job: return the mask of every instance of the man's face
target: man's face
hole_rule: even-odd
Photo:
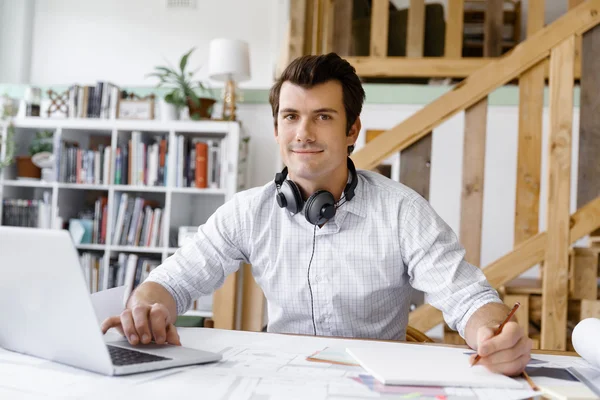
[[[343,101],[342,85],[337,81],[329,81],[309,88],[304,88],[289,82],[284,82],[280,90],[279,105],[275,135],[280,148],[281,155],[291,177],[296,180],[313,181],[320,183],[333,172],[346,167],[347,147],[355,143],[360,127],[360,122],[358,118],[351,131],[351,135],[347,136],[346,127],[346,116]]]

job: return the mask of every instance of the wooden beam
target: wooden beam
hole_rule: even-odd
[[[306,44],[306,34],[307,4],[307,0],[295,0],[290,3],[289,26],[288,55],[288,63],[292,61],[292,60],[305,54]]]
[[[465,110],[465,123],[463,151],[463,165],[461,207],[460,230],[460,240],[466,251],[466,260],[470,263],[479,267],[481,262],[481,250],[484,180],[486,132],[488,103],[487,97]]]
[[[525,72],[519,79],[519,113],[517,171],[517,182],[515,211],[514,244],[518,244],[537,233],[539,224],[539,208],[541,169],[542,126],[545,78],[544,73],[545,62],[537,65]],[[544,27],[544,0],[530,0],[528,8],[527,32],[529,38]]]
[[[515,47],[510,54],[490,62],[484,67],[472,74],[450,91],[415,113],[398,125],[379,136],[369,145],[358,150],[352,157],[357,167],[361,169],[370,169],[394,153],[408,146],[427,134],[440,124],[458,112],[467,108],[480,100],[498,87],[517,77],[522,73],[540,62],[549,54],[550,50],[571,35],[580,34],[600,22],[600,0],[589,0],[578,7],[564,15],[529,39]],[[447,62],[455,62],[459,60],[447,60],[441,59]],[[411,61],[424,61],[415,58]]]
[[[419,57],[423,57],[425,17],[425,5],[424,0],[410,0],[409,10],[408,8],[407,28],[406,56],[412,58]]]
[[[541,232],[523,242],[513,250],[484,268],[483,271],[489,283],[494,287],[498,287],[513,280],[533,266],[543,261],[547,242],[547,232]],[[570,218],[570,235],[569,242],[573,243],[600,227],[600,198],[596,198],[576,211]],[[419,330],[425,332],[443,322],[442,312],[428,304],[426,304],[409,313],[409,324]]]
[[[529,336],[529,295],[505,295],[503,300],[506,305],[510,308],[514,306],[516,302],[520,302],[520,306],[515,315],[517,319],[518,323],[524,330],[526,336]]]
[[[322,25],[322,32],[323,36],[322,41],[323,46],[322,49],[322,53],[326,54],[332,51],[333,47],[334,37],[334,7],[333,0],[322,0],[322,8],[323,12]]]
[[[239,273],[235,272],[227,277],[222,287],[215,291],[213,295],[213,313],[214,327],[218,329],[225,329],[232,330],[236,328],[236,310],[238,291],[237,285]]]
[[[597,282],[598,274],[600,248],[585,248],[575,247],[572,251],[570,256],[569,285],[569,299],[578,300],[596,300],[598,297],[598,286]]]
[[[484,57],[498,57],[502,54],[503,28],[504,2],[503,0],[486,0],[486,7],[484,25],[484,34],[483,53]]]
[[[596,26],[583,35],[583,51],[580,102],[580,119],[578,164],[577,205],[583,204],[600,195],[600,164],[598,156],[600,152],[600,103],[599,99],[600,87],[600,79],[595,63],[600,62],[600,27]],[[595,236],[600,236],[600,231],[591,233]]]
[[[353,6],[353,1],[341,0],[334,0],[333,32],[334,30],[333,39],[333,46],[332,51],[341,56],[348,56],[352,54],[352,28]]]
[[[389,9],[389,0],[372,0],[371,28],[370,33],[370,57],[375,58],[387,57],[388,41]]]
[[[311,54],[316,55],[322,54],[323,50],[323,8],[322,4],[324,0],[313,0],[313,18],[312,25],[313,29],[312,44],[312,49]]]
[[[549,178],[547,230],[548,234],[544,262],[541,348],[545,349],[566,350],[569,246],[570,181],[571,163],[571,143],[573,112],[573,100],[575,37],[571,36],[551,51],[550,63],[550,131]]]
[[[593,318],[600,318],[600,300],[582,300],[581,303],[580,319]]]
[[[243,269],[242,311],[241,330],[258,332],[262,331],[263,327],[265,303],[265,298],[263,292],[256,282],[252,274],[252,266],[249,264],[244,264]]]
[[[445,42],[444,52],[445,58],[454,58],[454,59],[462,57],[463,34],[464,20],[464,0],[455,0],[447,3],[447,11],[448,13],[446,25]]]
[[[429,200],[430,186],[431,158],[432,136],[428,135],[401,152],[400,157],[400,182],[408,186],[414,190],[427,200]]]

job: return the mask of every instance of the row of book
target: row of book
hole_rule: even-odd
[[[115,213],[113,228],[113,234],[111,243],[114,245],[133,246],[154,247],[163,247],[163,209],[159,207],[157,202],[138,197],[133,197],[127,193],[117,193],[115,199],[115,205],[119,205]]]
[[[80,262],[86,283],[91,293],[93,293],[115,287],[126,286],[129,293],[147,278],[151,271],[161,264],[159,260],[146,257],[142,257],[136,254],[119,253],[116,259],[110,259],[108,270],[105,268],[104,259],[105,256],[88,252],[84,252],[80,254]]]
[[[60,157],[59,166],[58,181],[67,183],[90,184],[105,185],[109,184],[110,179],[111,147],[100,146],[97,150],[88,150],[79,148],[78,145],[70,142],[62,142],[58,157]]]
[[[4,199],[2,203],[2,216],[1,225],[7,226],[28,227],[49,229],[51,226],[51,197],[50,192],[46,191],[43,195],[43,199]]]
[[[69,230],[74,243],[79,244],[106,244],[108,213],[108,198],[100,195],[94,203],[93,209],[85,209],[79,212],[76,218],[69,219]]]
[[[68,118],[86,118],[115,119],[118,113],[119,101],[122,93],[118,86],[106,81],[98,81],[95,86],[89,85],[82,85],[76,84],[69,87],[68,114]]]
[[[176,178],[175,187],[181,187],[212,188],[221,188],[221,140],[189,137],[180,134],[177,138],[176,169]]]
[[[127,145],[119,145],[116,151],[115,166],[115,184],[122,184],[146,186],[166,186],[168,150],[167,138],[161,135],[152,138],[150,144],[142,140],[142,133],[139,131],[133,131]]]

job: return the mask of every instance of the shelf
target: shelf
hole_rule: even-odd
[[[112,251],[126,252],[135,253],[151,253],[158,254],[162,253],[164,249],[161,247],[152,247],[130,246],[111,246],[110,249]]]
[[[102,251],[106,250],[106,248],[107,246],[103,244],[81,244],[74,246],[79,250],[87,250]]]
[[[66,183],[58,183],[58,188],[66,189],[87,190],[105,190],[105,191],[109,190],[109,186],[107,185],[88,184]]]
[[[203,189],[204,188],[186,187],[174,187],[169,190],[173,193],[199,194],[206,195],[225,195],[227,190],[221,189],[213,189],[209,188]]]
[[[136,130],[140,131],[167,132],[171,131],[189,133],[199,133],[223,135],[228,133],[234,124],[238,126],[239,122],[231,121],[205,120],[196,121],[186,120],[167,121],[153,120],[119,120],[84,118],[72,118],[66,119],[28,117],[30,118],[16,118],[12,120],[16,128],[21,128],[42,129],[53,128],[87,130],[110,130],[131,131]]]
[[[41,188],[53,188],[54,185],[53,182],[49,182],[32,180],[5,180],[1,183],[5,186],[18,187]]]
[[[191,316],[202,317],[211,318],[213,317],[213,313],[212,311],[194,310],[189,310],[182,315],[187,316]]]
[[[144,186],[140,185],[136,186],[128,185],[112,185],[116,191],[125,192],[151,192],[164,193],[167,191],[167,187],[163,186]]]

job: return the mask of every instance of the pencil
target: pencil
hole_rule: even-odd
[[[540,391],[539,387],[535,384],[528,374],[524,371],[523,370],[522,374],[530,386],[534,391]]]
[[[512,317],[517,310],[520,305],[521,304],[517,301],[511,311],[506,318],[494,333],[493,337],[494,337],[501,333],[502,330],[504,326]],[[474,361],[470,366],[474,366],[480,359],[481,358],[479,354],[478,353]]]

